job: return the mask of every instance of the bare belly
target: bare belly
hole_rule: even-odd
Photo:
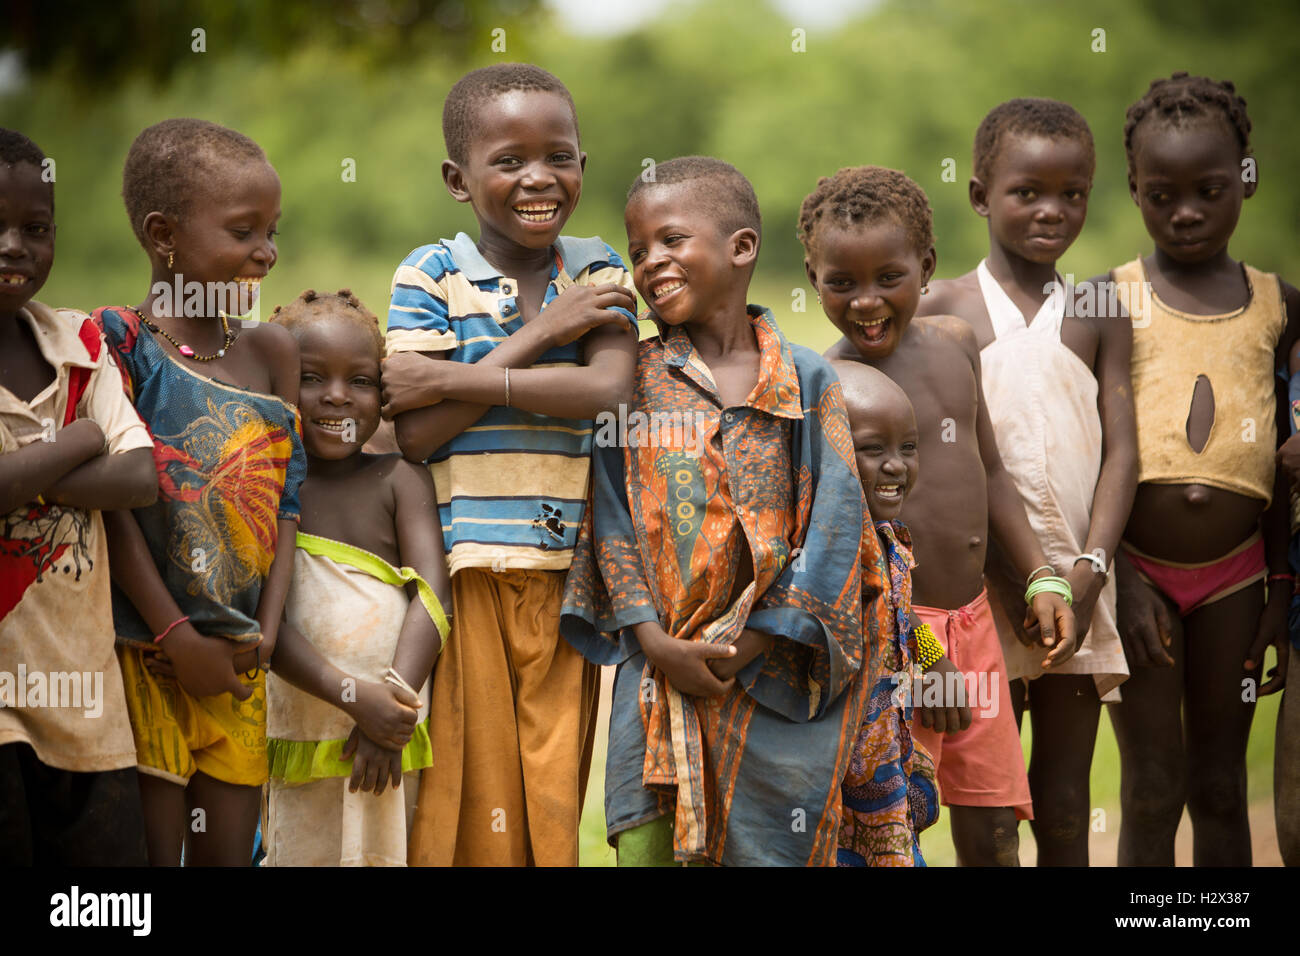
[[[1257,530],[1265,504],[1262,500],[1199,484],[1162,484],[1144,483],[1138,487],[1132,511],[1123,538],[1135,548],[1155,558],[1183,563],[1198,563],[1212,561],[1229,552]]]
[[[913,572],[913,601],[917,605],[955,610],[974,600],[983,586],[983,573],[987,544],[987,501],[985,475],[977,457],[973,471],[954,471],[947,475],[971,475],[963,482],[943,481],[928,485],[923,478],[903,507],[901,516],[912,534],[917,565]]]

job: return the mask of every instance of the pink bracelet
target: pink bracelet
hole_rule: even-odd
[[[174,628],[190,619],[188,615],[186,615],[168,625],[166,629],[154,638],[154,643],[159,644]]]

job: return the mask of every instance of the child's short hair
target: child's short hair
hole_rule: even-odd
[[[815,190],[806,197],[801,205],[798,224],[798,237],[806,250],[811,250],[817,226],[829,218],[844,224],[870,224],[892,219],[905,229],[909,243],[917,253],[923,254],[934,245],[931,210],[924,190],[901,171],[875,166],[843,167],[832,177],[821,177]]]
[[[0,127],[0,162],[11,167],[20,163],[29,163],[41,169],[46,158],[42,150],[30,139],[18,131]]]
[[[985,116],[976,132],[973,150],[973,173],[987,185],[1001,146],[1008,135],[1025,135],[1076,140],[1085,147],[1090,166],[1095,167],[1095,147],[1091,130],[1083,116],[1069,104],[1054,100],[1041,98],[1017,98],[1002,103],[995,107]]]
[[[188,118],[174,118],[152,125],[138,135],[130,148],[123,170],[123,197],[133,230],[140,244],[147,248],[142,222],[148,213],[155,211],[180,218],[188,212],[196,188],[219,164],[235,161],[267,161],[265,153],[254,141],[238,132],[208,121]]]
[[[756,194],[749,180],[734,166],[716,158],[701,156],[688,156],[668,160],[654,166],[654,179],[647,183],[640,175],[634,180],[626,195],[628,204],[641,192],[659,186],[685,184],[690,183],[698,205],[717,226],[721,234],[728,235],[745,228],[753,229],[761,238],[761,213]]]
[[[1135,169],[1133,142],[1135,131],[1144,120],[1155,117],[1175,126],[1220,115],[1237,138],[1243,158],[1251,154],[1250,137],[1252,126],[1246,108],[1246,100],[1236,93],[1234,83],[1226,80],[1221,82],[1179,71],[1169,77],[1153,80],[1145,94],[1128,108],[1124,129],[1124,140],[1129,174]]]
[[[11,167],[24,163],[31,164],[39,170],[43,170],[46,156],[40,148],[28,137],[17,131],[0,127],[0,163]],[[53,182],[50,181],[50,198],[53,205]]]
[[[382,361],[384,342],[377,317],[348,289],[341,289],[334,293],[320,293],[308,288],[287,305],[274,307],[269,321],[282,326],[298,340],[307,328],[315,324],[326,314],[340,318],[362,330],[369,336],[373,345],[375,358]]]
[[[442,119],[443,134],[448,157],[459,166],[467,161],[472,137],[476,131],[475,123],[483,104],[492,98],[512,91],[540,91],[553,93],[562,97],[571,110],[576,134],[578,130],[576,107],[568,88],[553,74],[535,65],[522,63],[503,63],[476,69],[463,76],[450,90],[444,103]]]

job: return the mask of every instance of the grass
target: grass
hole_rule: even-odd
[[[1252,808],[1252,831],[1256,865],[1279,864],[1272,820],[1272,799],[1274,738],[1280,695],[1274,694],[1259,701],[1248,745],[1248,790]],[[1090,836],[1091,865],[1114,865],[1118,837],[1120,769],[1118,748],[1107,710],[1103,708],[1091,772],[1091,796],[1094,809],[1093,831]],[[605,746],[612,669],[607,669],[596,748],[580,834],[580,863],[584,866],[614,866],[615,853],[606,843],[603,810]],[[929,866],[953,866],[955,862],[949,829],[949,817],[945,809],[936,824],[922,835],[922,851]],[[1036,851],[1030,826],[1020,826],[1021,864],[1033,866]],[[1178,848],[1178,865],[1190,865],[1190,823],[1184,813]],[[1022,739],[1027,760],[1032,742],[1032,729],[1027,719]]]

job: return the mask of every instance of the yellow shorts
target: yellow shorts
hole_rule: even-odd
[[[155,652],[137,647],[118,645],[117,649],[137,751],[138,770],[185,786],[196,771],[230,784],[260,786],[268,780],[265,671],[259,671],[252,681],[240,674],[240,681],[254,690],[250,699],[238,702],[230,693],[197,699],[184,690],[175,678],[158,675],[144,667],[145,657]]]

